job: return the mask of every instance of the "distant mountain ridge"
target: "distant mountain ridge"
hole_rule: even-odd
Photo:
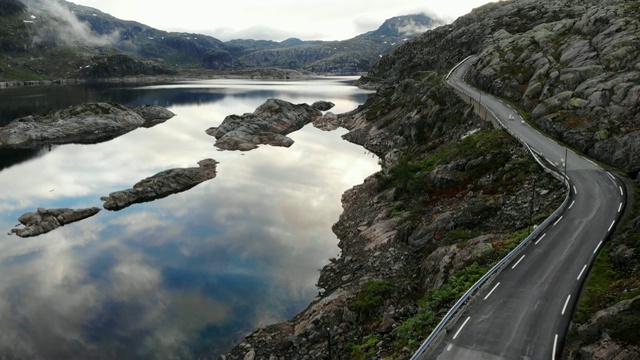
[[[423,31],[440,23],[422,14],[395,17],[386,21],[379,29],[342,41],[308,41],[292,38],[280,42],[264,40],[238,39],[225,42],[210,36],[199,34],[162,31],[134,21],[121,20],[96,9],[61,0],[56,1],[34,0],[3,0],[0,4],[0,59],[4,60],[0,66],[0,80],[27,80],[55,78],[89,77],[94,78],[133,75],[150,75],[175,72],[184,69],[234,70],[273,67],[336,74],[356,74],[365,72],[382,56],[403,42]],[[104,72],[105,64],[109,65],[109,57],[121,54],[131,57],[126,68],[132,72]],[[120,56],[117,62],[122,63],[124,59]],[[153,68],[152,72],[143,71]]]

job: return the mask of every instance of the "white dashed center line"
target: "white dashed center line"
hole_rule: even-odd
[[[564,315],[566,311],[568,305],[571,298],[571,296],[570,294],[567,298],[562,311],[561,315]]]
[[[455,340],[458,336],[462,330],[468,322],[470,319],[470,317],[469,316],[458,330],[454,336],[453,339]]]
[[[584,265],[584,266],[577,279],[577,281],[579,281],[586,270],[587,269],[587,265]]]
[[[498,282],[494,287],[486,296],[484,299],[485,300],[487,300],[492,294],[500,284],[500,282]]]
[[[518,261],[512,268],[513,269],[515,269],[525,257],[527,255],[523,255]]]

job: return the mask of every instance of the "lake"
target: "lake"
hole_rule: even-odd
[[[296,103],[326,100],[336,103],[333,113],[348,112],[363,103],[369,93],[349,85],[353,78],[325,78],[305,81],[212,80],[158,85],[96,85],[17,88],[0,91],[0,126],[15,118],[91,101],[114,101],[129,106],[152,104],[165,106],[178,116],[150,129],[141,128],[113,140],[95,145],[68,145],[32,150],[0,150],[0,358],[37,359],[176,359],[213,358],[229,349],[243,335],[260,326],[284,320],[302,311],[317,294],[316,283],[320,270],[330,258],[339,256],[338,241],[331,228],[341,214],[341,194],[379,169],[376,158],[361,148],[339,138],[346,131],[322,132],[309,125],[289,136],[296,141],[290,149],[264,146],[246,153],[217,151],[205,129],[219,125],[226,115],[251,112],[268,98],[278,98]],[[140,180],[170,168],[194,166],[205,157],[219,161],[217,177],[190,190],[152,202],[134,205],[118,212],[101,211],[98,215],[34,238],[25,239],[8,235],[20,215],[41,208],[68,208],[101,207],[100,197],[115,191],[127,189]]]

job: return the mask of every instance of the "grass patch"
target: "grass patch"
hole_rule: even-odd
[[[422,299],[419,302],[419,310],[417,314],[403,323],[398,328],[398,337],[395,343],[395,348],[399,350],[405,347],[414,348],[433,330],[444,314],[441,313],[452,306],[467,290],[485,274],[488,269],[475,263],[463,270],[453,275],[446,284],[437,289],[432,289],[426,292]]]
[[[577,305],[576,311],[574,317],[574,321],[581,324],[585,323],[598,311],[614,304],[615,300],[609,298],[608,294],[610,289],[615,281],[616,277],[616,273],[612,270],[609,253],[610,253],[610,246],[607,242],[591,268],[583,294]]]
[[[379,335],[373,335],[369,336],[365,336],[361,344],[355,344],[351,345],[351,359],[357,360],[361,360],[370,359],[376,355],[377,351],[376,346],[381,339]]]
[[[379,308],[384,302],[385,298],[392,292],[393,286],[388,280],[370,280],[365,283],[362,288],[349,303],[349,309],[354,312],[362,318],[369,319],[377,313]]]

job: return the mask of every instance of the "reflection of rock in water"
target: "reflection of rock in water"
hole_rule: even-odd
[[[17,119],[0,129],[0,147],[9,148],[30,148],[53,144],[61,144],[78,143],[85,144],[101,142],[120,136],[141,126],[150,127],[172,118],[175,114],[159,106],[143,106],[132,109],[113,103],[89,103],[75,106],[67,109],[52,112],[42,116],[29,116]]]
[[[102,197],[101,200],[105,201],[104,208],[108,210],[119,210],[136,203],[148,202],[174,194],[185,191],[199,184],[216,176],[216,167],[218,162],[212,159],[205,159],[198,162],[199,167],[187,168],[181,168],[166,170],[143,180],[135,184],[132,189],[114,192],[107,197]]]
[[[219,127],[209,128],[206,133],[217,138],[215,146],[223,150],[235,150],[246,151],[255,149],[260,144],[267,144],[273,146],[290,147],[294,141],[285,135],[300,129],[317,117],[321,116],[322,112],[333,107],[333,103],[322,101],[317,102],[312,105],[302,104],[296,105],[279,99],[269,99],[252,113],[240,116],[236,115],[227,116]]]
[[[13,166],[42,156],[51,151],[52,149],[50,144],[47,148],[19,149],[0,149],[0,171],[9,168]]]
[[[11,232],[21,237],[32,237],[47,233],[61,226],[88,218],[96,214],[101,210],[95,207],[94,208],[80,209],[75,210],[66,208],[58,209],[46,209],[40,208],[35,212],[23,214],[19,219],[20,223],[26,226],[23,228],[14,228]]]

